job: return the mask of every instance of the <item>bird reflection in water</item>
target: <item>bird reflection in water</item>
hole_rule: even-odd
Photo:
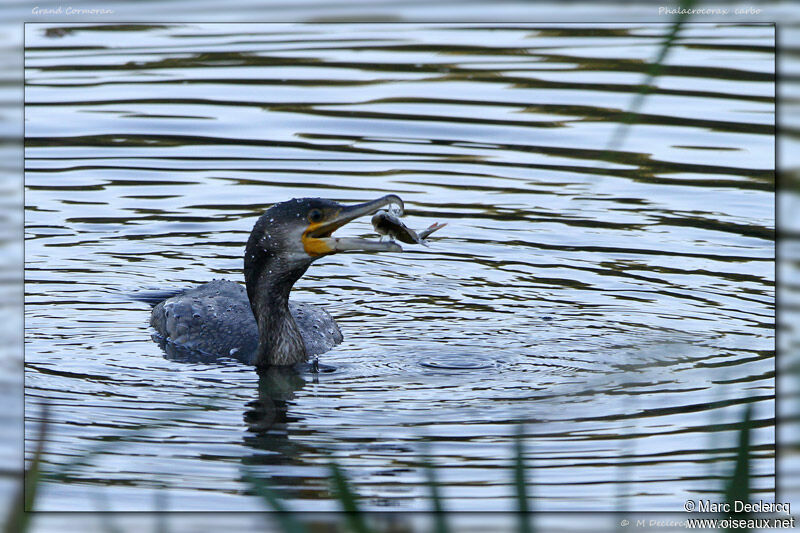
[[[274,429],[284,433],[286,423],[298,421],[298,417],[289,417],[287,404],[295,397],[295,392],[301,389],[307,381],[294,368],[274,366],[258,370],[258,398],[247,403],[247,409],[244,414],[244,421],[251,433],[262,434]]]

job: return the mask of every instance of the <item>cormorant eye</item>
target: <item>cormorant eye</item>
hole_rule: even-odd
[[[308,220],[311,222],[316,223],[321,221],[323,217],[323,214],[321,210],[317,209],[312,209],[308,214]]]

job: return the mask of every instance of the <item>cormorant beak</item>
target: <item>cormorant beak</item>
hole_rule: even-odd
[[[340,238],[331,236],[334,231],[357,218],[373,214],[382,208],[394,204],[400,205],[401,213],[405,206],[402,201],[397,195],[392,194],[367,202],[351,206],[345,206],[329,215],[326,220],[310,224],[302,236],[303,245],[307,254],[312,257],[317,257],[345,251],[380,252],[386,251],[399,252],[403,249],[394,242],[381,242],[355,238]]]

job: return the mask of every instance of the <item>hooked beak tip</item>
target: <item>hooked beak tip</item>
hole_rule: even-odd
[[[309,226],[302,237],[304,249],[308,255],[315,258],[335,253],[346,251],[377,252],[401,252],[403,248],[393,242],[383,242],[354,238],[337,238],[330,236],[335,230],[360,217],[374,214],[382,208],[394,204],[399,205],[402,214],[405,205],[398,195],[390,194],[374,200],[351,206],[343,207],[333,219]]]

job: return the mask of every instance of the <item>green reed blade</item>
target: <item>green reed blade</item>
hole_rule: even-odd
[[[23,480],[16,497],[12,499],[10,508],[3,529],[4,533],[23,533],[29,529],[29,512],[33,511],[38,487],[40,482],[41,472],[41,462],[47,437],[49,421],[49,409],[48,404],[43,402],[41,406],[41,421],[35,450],[32,459],[23,475]]]
[[[734,502],[738,501],[743,502],[749,502],[751,494],[750,447],[751,437],[751,433],[754,426],[752,419],[752,405],[747,405],[745,409],[738,440],[736,460],[733,472],[728,481],[725,492],[726,501],[729,505],[731,510],[735,509]],[[748,529],[736,529],[740,532],[750,531]]]
[[[331,479],[336,496],[341,504],[349,525],[351,529],[357,533],[371,533],[358,506],[357,497],[350,487],[350,483],[336,462],[331,458],[329,464]]]
[[[653,81],[660,73],[662,66],[680,31],[689,16],[685,10],[691,10],[696,3],[696,0],[681,0],[679,6],[680,12],[676,17],[653,62],[649,67],[646,77],[631,103],[630,108],[622,115],[620,123],[610,140],[605,150],[610,151],[622,146],[630,126],[634,123],[644,102],[644,98],[650,93]]]
[[[524,459],[524,447],[523,443],[524,433],[524,427],[519,425],[514,439],[515,453],[515,458],[513,467],[519,520],[519,529],[520,533],[534,533],[534,529],[530,520],[530,509],[527,491],[526,474],[526,469]]]
[[[297,519],[292,512],[288,510],[281,500],[278,494],[264,480],[257,477],[249,472],[245,471],[243,477],[255,494],[271,507],[274,512],[274,516],[284,533],[308,533],[306,526]]]
[[[433,507],[433,515],[435,522],[435,533],[449,533],[449,529],[443,504],[436,475],[436,470],[430,459],[429,445],[427,441],[423,441],[423,451],[421,461],[423,467],[426,475],[427,484],[430,491],[431,502]]]

